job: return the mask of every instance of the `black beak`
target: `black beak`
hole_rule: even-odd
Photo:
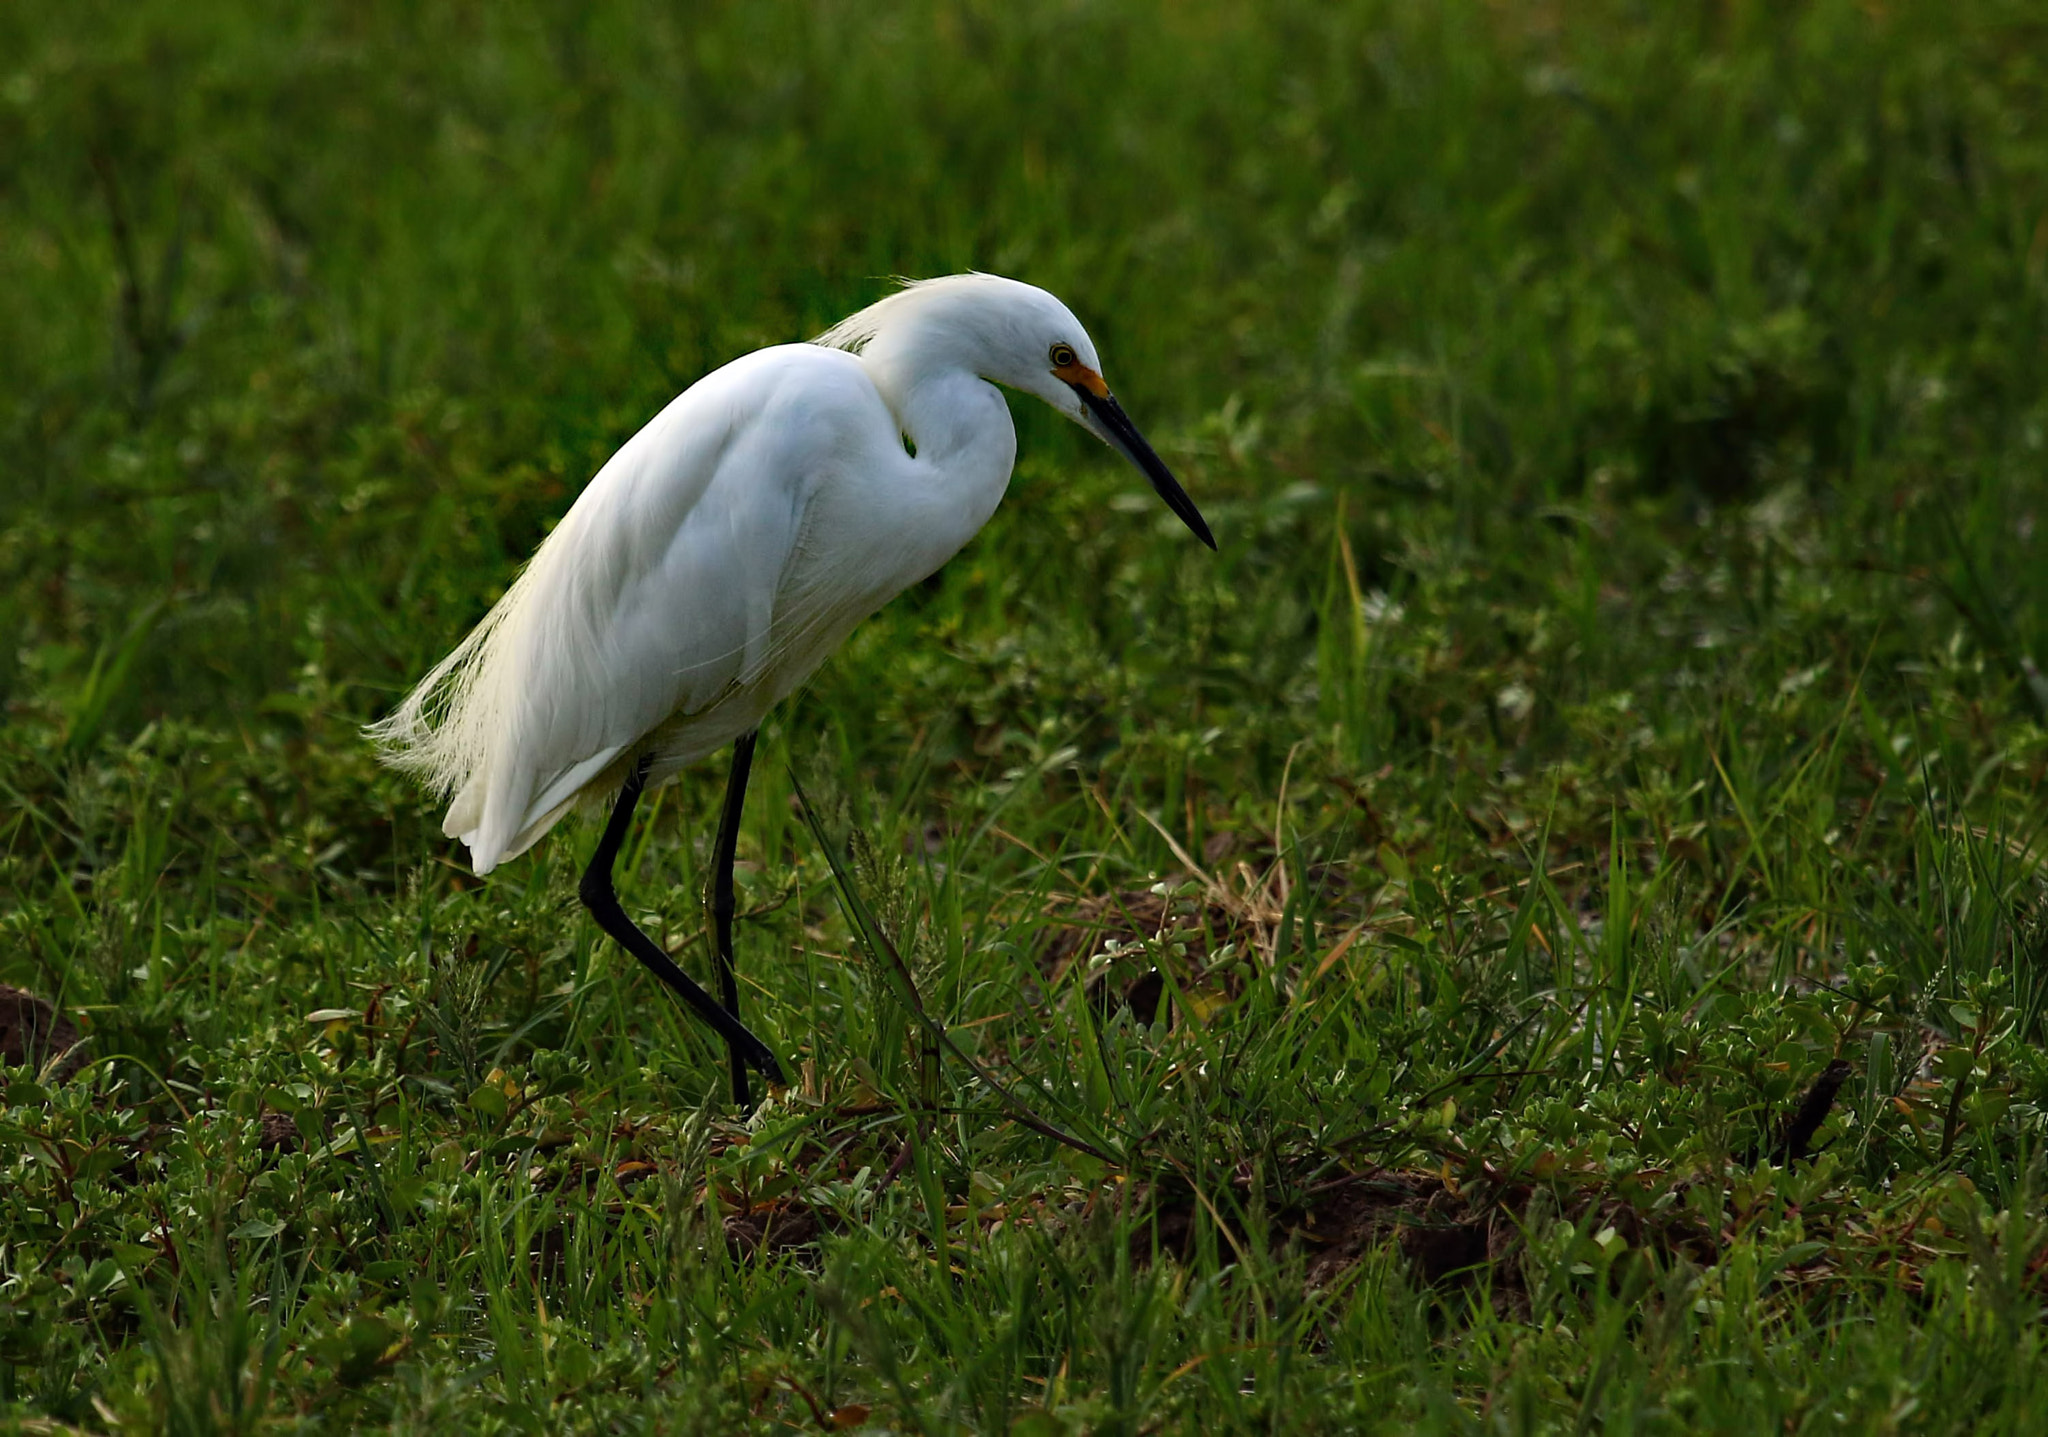
[[[1098,396],[1082,385],[1076,383],[1073,387],[1087,409],[1098,422],[1103,436],[1144,474],[1167,505],[1205,545],[1215,551],[1216,544],[1211,531],[1188,494],[1140,433],[1112,395]]]

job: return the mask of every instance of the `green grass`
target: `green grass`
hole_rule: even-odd
[[[2022,1431],[2048,1401],[2048,892],[2042,873],[2047,755],[2048,26],[2033,3],[1372,4],[254,5],[88,3],[0,11],[0,979],[54,999],[89,1034],[88,1067],[0,1074],[0,1421],[25,1432],[893,1430],[933,1433]],[[375,765],[356,732],[477,619],[594,468],[671,394],[738,351],[813,333],[906,273],[1011,272],[1059,292],[1093,328],[1111,378],[1216,527],[1213,557],[1085,435],[1020,406],[1021,466],[1005,509],[955,563],[872,621],[767,728],[742,841],[740,959],[750,1013],[802,1080],[747,1122],[722,1104],[724,1055],[575,905],[587,822],[477,883],[421,798]],[[660,797],[621,867],[626,903],[703,974],[700,893],[722,774],[713,764]],[[1080,1151],[1022,1123],[911,1015],[892,952],[963,1051]],[[1797,1155],[1787,1125],[1833,1062],[1839,1093]],[[1156,967],[1167,1019],[1143,1026],[1116,997]]]

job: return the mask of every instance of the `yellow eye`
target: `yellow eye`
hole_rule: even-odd
[[[1077,355],[1072,347],[1064,343],[1054,343],[1049,352],[1049,358],[1053,369],[1063,369],[1077,364]]]

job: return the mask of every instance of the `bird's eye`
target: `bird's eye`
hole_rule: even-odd
[[[1077,361],[1077,355],[1070,345],[1063,343],[1054,343],[1049,352],[1049,359],[1054,369],[1061,369],[1074,365]]]

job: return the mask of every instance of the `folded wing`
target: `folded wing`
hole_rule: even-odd
[[[852,358],[812,346],[784,346],[750,355],[694,384],[622,447],[600,471],[491,613],[392,713],[369,730],[386,760],[452,799],[443,826],[468,846],[480,875],[533,843],[591,786],[674,716],[703,712],[749,684],[769,657],[778,604],[812,496],[875,423],[866,408],[886,413]]]

